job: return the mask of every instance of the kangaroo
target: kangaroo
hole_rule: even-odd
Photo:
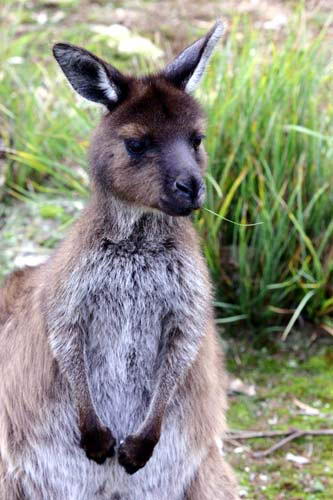
[[[204,135],[204,118],[200,106],[191,95],[199,83],[211,54],[223,31],[222,24],[218,21],[208,34],[188,47],[158,74],[137,78],[125,75],[88,51],[70,44],[59,43],[54,46],[54,56],[74,89],[85,98],[104,105],[106,112],[93,136],[90,151],[91,200],[67,237],[46,263],[14,272],[7,279],[0,293],[0,500],[238,500],[236,480],[217,442],[225,434],[225,375],[222,356],[214,324],[209,276],[189,214],[203,205],[206,156],[202,142]]]

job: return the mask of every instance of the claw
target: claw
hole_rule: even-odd
[[[103,464],[107,458],[114,456],[114,449],[116,442],[110,430],[106,427],[97,427],[93,429],[82,433],[81,446],[84,450],[88,458],[94,461],[99,464]]]
[[[153,453],[155,445],[157,444],[157,441],[146,437],[143,438],[139,436],[131,435],[126,438],[125,441],[121,442],[119,447],[118,458],[119,462],[125,469],[127,473],[132,475],[145,466],[148,461],[151,457]]]

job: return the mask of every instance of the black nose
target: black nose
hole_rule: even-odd
[[[196,202],[199,195],[203,194],[204,188],[202,180],[197,178],[193,176],[187,177],[182,177],[180,176],[176,178],[173,187],[175,192],[179,197],[184,198],[192,202]]]
[[[174,185],[176,190],[180,191],[180,192],[189,197],[192,197],[193,195],[193,189],[192,184],[188,183],[182,180],[176,180]]]

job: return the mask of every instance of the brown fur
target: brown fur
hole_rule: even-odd
[[[19,301],[20,297],[24,296],[26,290],[29,290],[30,286],[30,281],[31,275],[35,272],[34,268],[23,268],[25,269],[20,269],[13,272],[11,274],[6,280],[3,286],[2,294],[0,291],[0,325],[5,323],[9,317],[11,315],[15,312],[15,308],[17,301]]]
[[[237,482],[232,470],[216,448],[217,447],[212,447],[209,452],[209,453],[192,482],[188,490],[184,500],[237,500],[238,496],[236,492],[237,490]]]

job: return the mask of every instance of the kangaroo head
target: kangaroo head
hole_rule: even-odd
[[[206,157],[202,141],[204,134],[204,123],[202,110],[191,94],[197,88],[213,50],[223,31],[222,23],[217,22],[208,34],[191,45],[182,52],[158,74],[137,78],[123,74],[109,64],[84,49],[69,44],[57,43],[53,50],[55,57],[73,88],[83,97],[104,105],[108,109],[94,135],[90,150],[91,174],[94,187],[107,196],[112,194],[129,203],[148,209],[156,209],[174,216],[183,216],[202,206],[205,191],[203,177],[206,164]]]

